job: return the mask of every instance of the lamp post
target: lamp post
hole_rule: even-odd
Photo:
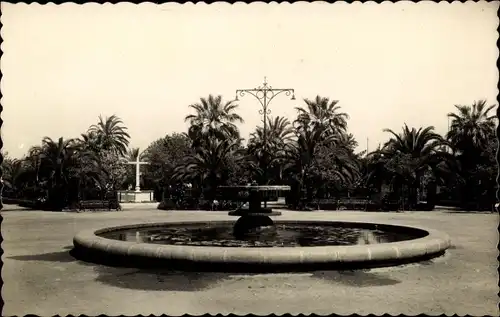
[[[264,77],[264,81],[263,85],[253,89],[240,89],[236,90],[236,101],[238,101],[238,95],[242,97],[247,93],[253,96],[260,102],[262,109],[259,110],[259,114],[263,115],[263,138],[264,152],[267,157],[267,116],[272,112],[268,107],[270,102],[279,94],[284,93],[288,96],[292,95],[291,100],[295,100],[294,89],[288,88],[282,89],[272,88],[267,82],[266,77]],[[267,167],[264,172],[264,176],[267,183]],[[266,208],[267,206],[267,201],[264,201]]]

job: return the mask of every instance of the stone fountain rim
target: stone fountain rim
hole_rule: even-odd
[[[369,245],[337,246],[287,247],[274,248],[270,247],[226,247],[153,244],[114,240],[101,237],[97,234],[116,230],[160,226],[196,225],[206,223],[206,221],[147,223],[83,230],[74,237],[73,242],[75,249],[106,254],[111,256],[128,257],[150,261],[155,260],[166,260],[185,261],[193,263],[228,264],[294,265],[299,264],[333,264],[386,261],[406,261],[410,259],[442,253],[451,246],[451,241],[448,235],[433,229],[394,224],[351,221],[323,221],[319,220],[311,221],[284,220],[274,222],[278,224],[306,224],[329,225],[344,223],[368,227],[373,226],[389,228],[400,230],[425,231],[427,235],[421,238],[403,241]],[[210,221],[210,223],[231,223],[235,221]]]

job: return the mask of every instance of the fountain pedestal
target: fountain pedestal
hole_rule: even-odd
[[[233,235],[236,237],[242,237],[260,230],[264,228],[273,229],[274,227],[274,223],[270,216],[280,216],[281,212],[272,211],[272,208],[264,208],[261,206],[263,199],[267,192],[276,191],[286,191],[290,190],[290,186],[267,186],[249,185],[251,186],[231,187],[231,189],[240,189],[241,191],[246,193],[244,201],[248,201],[248,207],[246,208],[243,206],[227,214],[231,216],[238,216],[240,217],[236,222],[233,229]]]

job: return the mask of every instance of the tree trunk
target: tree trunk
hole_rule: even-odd
[[[430,211],[433,210],[436,204],[437,192],[437,186],[435,181],[430,181],[427,185],[427,198],[426,196],[427,205],[426,209]]]
[[[208,194],[208,200],[212,202],[216,198],[217,186],[217,179],[216,175],[210,175],[209,178],[209,186],[207,194]]]
[[[411,210],[415,210],[418,202],[418,190],[420,187],[420,185],[418,181],[414,181],[416,182],[412,182],[408,188],[408,194],[409,208],[407,209]]]

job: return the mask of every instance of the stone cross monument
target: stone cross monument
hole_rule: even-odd
[[[131,202],[140,203],[149,203],[154,202],[154,190],[141,190],[140,185],[140,166],[149,164],[151,163],[145,162],[140,161],[140,155],[133,161],[126,162],[126,164],[135,165],[136,169],[136,178],[135,191],[131,191],[129,186],[129,190],[119,190],[117,194],[118,194],[118,198],[120,203],[127,203]]]
[[[141,162],[140,159],[140,155],[138,155],[136,161],[132,161],[127,163],[128,164],[136,165],[136,181],[135,190],[136,192],[140,192],[140,165],[146,165],[150,163],[146,162]]]

